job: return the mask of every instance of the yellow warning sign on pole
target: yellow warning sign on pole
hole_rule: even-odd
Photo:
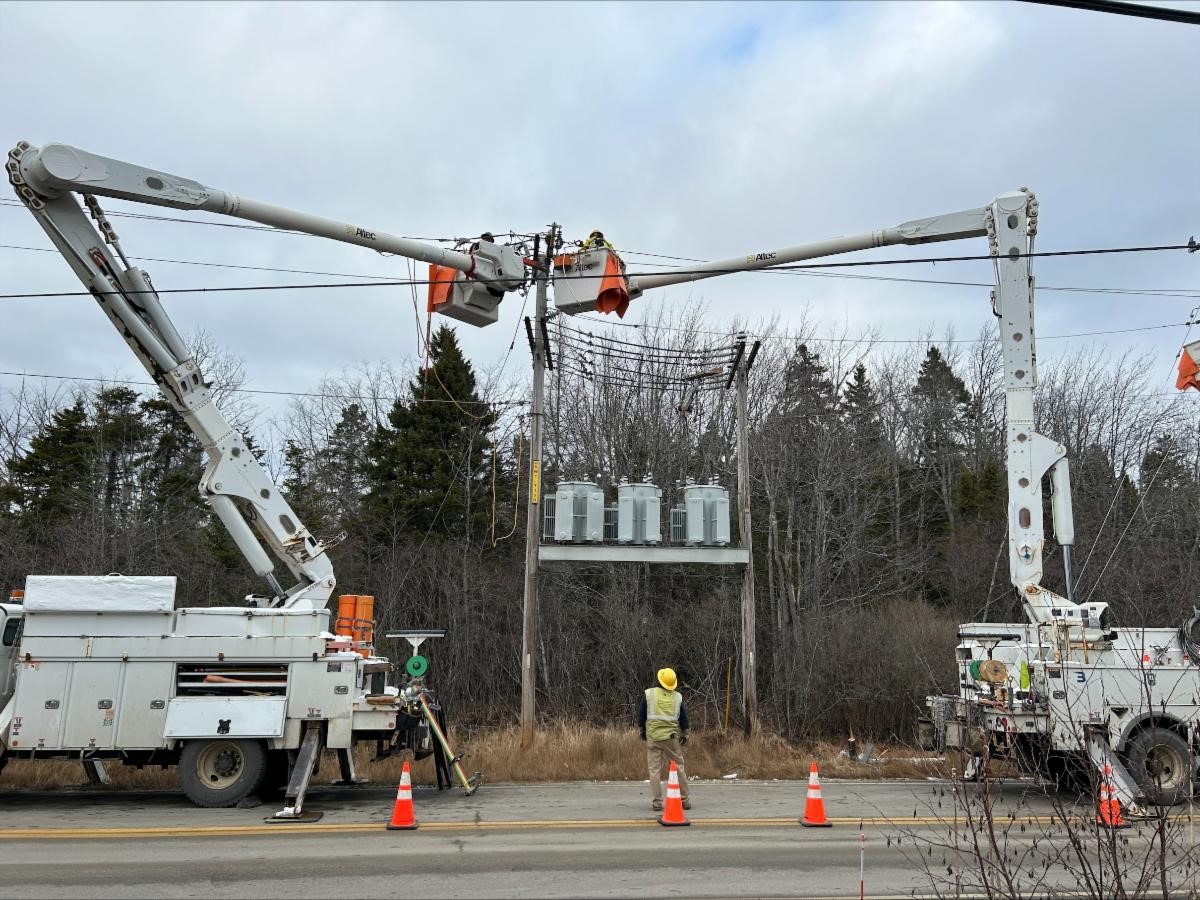
[[[535,504],[539,503],[540,493],[540,460],[533,459],[531,469],[530,494],[530,503]]]

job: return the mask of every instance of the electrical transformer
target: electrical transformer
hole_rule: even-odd
[[[682,501],[673,520],[681,519],[683,544],[690,546],[727,546],[730,542],[730,524],[729,491],[712,479],[709,484],[687,484],[682,491]]]
[[[630,483],[624,478],[617,488],[617,542],[623,544],[641,544],[656,545],[662,542],[660,515],[662,490],[649,481],[649,475],[640,483]]]
[[[555,494],[554,541],[568,543],[601,543],[604,536],[604,502],[603,493],[597,484],[592,482],[575,481],[558,483]]]

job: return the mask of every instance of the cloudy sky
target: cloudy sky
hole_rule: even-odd
[[[1199,232],[1200,27],[1005,2],[590,4],[100,4],[0,3],[4,145],[61,141],[260,199],[401,234],[434,237],[536,230],[558,220],[573,238],[600,226],[619,249],[710,259],[894,225],[908,219],[987,204],[997,194],[1028,185],[1040,198],[1039,250],[1184,243]],[[166,304],[185,333],[202,326],[245,362],[250,388],[310,390],[325,373],[368,360],[407,365],[418,345],[409,290],[393,288],[168,296]],[[714,329],[740,315],[816,321],[818,332],[876,330],[884,338],[907,339],[948,328],[972,338],[990,318],[986,289],[748,273],[659,292],[644,305],[703,301]],[[1046,291],[1039,295],[1039,334],[1109,331],[1184,322],[1200,299],[1200,255],[1177,252],[1037,260],[1039,285],[1193,291],[1175,298]],[[198,262],[405,277],[405,262],[329,241],[281,233],[114,219],[128,255]],[[89,297],[5,300],[0,308],[0,370],[13,372],[142,377],[126,347]],[[1,293],[72,290],[79,286],[57,254],[0,248]],[[312,276],[147,261],[158,288],[313,282]],[[519,298],[507,300],[498,326],[459,330],[468,353],[484,369],[503,358],[519,319]],[[1170,389],[1169,358],[1185,335],[1182,326],[1101,337],[1117,354],[1143,348],[1160,354],[1162,389]],[[0,243],[28,249],[50,245],[27,211],[2,201]],[[976,262],[868,270],[909,277],[987,282],[991,265]],[[935,247],[949,255],[985,252],[983,241]],[[522,338],[508,365],[519,375],[529,362]],[[1039,355],[1051,360],[1072,342],[1044,340]],[[929,255],[926,248],[897,248],[871,258]],[[109,200],[109,211],[157,211]],[[645,271],[648,257],[629,257],[630,269]],[[18,380],[0,375],[0,392]]]

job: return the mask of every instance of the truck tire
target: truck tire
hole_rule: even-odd
[[[1172,730],[1158,726],[1151,726],[1141,731],[1130,741],[1126,753],[1130,773],[1151,804],[1168,806],[1180,803],[1187,798],[1190,777],[1189,766],[1190,755],[1186,741]]]
[[[190,800],[198,806],[210,808],[232,807],[257,790],[264,777],[267,761],[265,749],[260,741],[239,739],[209,739],[190,741],[184,746],[178,765],[178,779],[181,787]]]

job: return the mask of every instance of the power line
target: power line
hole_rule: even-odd
[[[240,393],[339,400],[384,401],[395,401],[398,397],[331,393],[285,391],[264,389],[230,388],[231,392]],[[81,382],[152,387],[158,388],[157,383],[133,380],[10,371],[0,371],[0,376]],[[528,405],[529,401],[521,400],[504,401],[439,399],[411,398],[409,402],[422,403],[438,403],[477,404],[495,406],[513,406]]]
[[[761,336],[760,340],[785,341],[810,341],[815,343],[884,344],[977,344],[991,342],[985,339],[894,339],[865,337],[838,337],[786,334]],[[1175,328],[1197,323],[1190,321],[1177,322],[1110,330],[1037,336],[1037,340],[1050,340],[1113,335]],[[637,329],[659,330],[680,333],[729,337],[729,331],[702,330],[652,324],[609,321],[592,318],[583,318],[587,322]]]
[[[888,282],[989,288],[994,287],[994,283],[862,274],[787,270],[779,271],[772,267],[755,271],[780,274]],[[1037,291],[1052,291],[1143,296],[1175,296],[1200,298],[1200,293],[1196,289],[1178,288],[1100,288],[1073,286],[1058,286],[1038,284]],[[695,263],[705,263],[703,259],[671,256],[666,258]],[[663,256],[658,254],[624,250],[620,255]],[[665,270],[677,270],[678,266],[662,264]]]
[[[1086,11],[1153,19],[1185,24],[1200,25],[1200,13],[1177,9],[1152,6],[1118,0],[1024,0],[1024,2],[1050,6],[1055,6]]]
[[[768,268],[754,271],[769,274],[832,278],[887,282],[989,288],[995,286],[990,283],[940,279],[916,278],[836,272],[823,272]],[[297,274],[393,281],[395,276],[356,273],[332,272],[277,267],[255,266],[227,263],[136,256],[128,258],[135,260],[204,267]],[[1043,285],[1039,284],[1036,290],[1136,296],[1155,296],[1193,298],[1200,299],[1200,290],[1181,288],[1109,288]],[[704,259],[672,256],[625,249],[621,255],[654,256],[686,262],[705,263]],[[57,249],[16,245],[0,244],[0,248],[33,252],[57,253]],[[665,269],[678,272],[679,266],[663,264]],[[407,283],[415,286],[422,282],[411,281]]]
[[[216,227],[269,232],[310,237],[316,237],[305,232],[264,225],[254,225],[236,222],[228,222],[156,215],[144,213],[118,212],[105,211],[106,217],[114,217]],[[470,240],[461,238],[417,236],[397,236],[403,239],[435,242],[456,243]],[[27,209],[23,202],[8,200],[0,200],[0,206]]]
[[[164,258],[130,256],[131,260],[206,267],[294,274],[300,274],[335,277],[373,279],[389,281],[395,277],[369,274],[332,272],[273,267],[199,261],[193,261]],[[57,249],[0,244],[0,249],[4,249],[51,253],[58,253]]]
[[[800,271],[831,268],[926,264],[973,261],[994,261],[996,257],[982,254],[951,257],[930,257],[911,259],[850,261],[833,263],[797,264],[775,266],[768,269],[713,269],[677,270],[675,274],[704,276],[779,271]],[[431,284],[427,278],[370,282],[322,283],[280,285],[257,285],[125,291],[130,294],[145,293],[168,294],[362,288],[422,285]],[[1193,244],[1108,248],[1061,251],[1040,251],[1022,254],[1009,254],[1008,258],[1031,258],[1088,256],[1196,249]],[[92,295],[89,291],[14,293],[0,294],[0,299],[42,299]],[[588,275],[558,275],[555,280],[578,280],[595,277]],[[630,279],[663,273],[642,272],[626,274]]]

